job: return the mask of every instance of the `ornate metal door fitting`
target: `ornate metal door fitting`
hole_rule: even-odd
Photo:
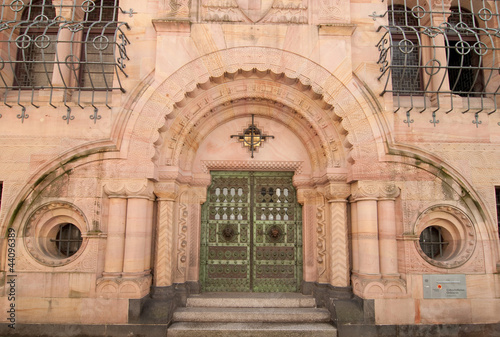
[[[296,200],[295,190],[292,184],[292,172],[212,172],[212,184],[209,188],[207,201],[202,208],[201,280],[203,291],[243,291],[266,292],[299,292],[302,278],[302,234],[301,209]]]

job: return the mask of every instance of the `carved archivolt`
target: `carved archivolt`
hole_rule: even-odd
[[[184,172],[189,170],[198,146],[207,134],[223,121],[234,118],[239,114],[250,113],[278,121],[288,128],[301,139],[303,143],[308,145],[312,168],[339,167],[345,166],[347,153],[351,144],[343,138],[346,133],[331,105],[325,103],[321,95],[311,92],[311,87],[300,82],[290,80],[283,75],[271,74],[257,77],[258,71],[251,71],[246,73],[226,74],[220,78],[213,78],[187,94],[185,98],[176,104],[176,110],[168,117],[174,120],[166,120],[165,125],[156,142],[156,154],[154,158],[158,158],[159,165],[179,165],[182,159]],[[224,86],[219,86],[219,82],[224,82]],[[341,143],[346,147],[339,147]]]
[[[232,87],[227,85],[240,77],[246,77],[245,72],[254,72],[258,78],[269,77],[268,83],[275,84],[273,91],[252,95],[254,85],[248,86],[243,96],[250,97],[272,99],[276,98],[276,102],[296,111],[297,121],[307,121],[316,128],[312,131],[322,136],[319,149],[334,153],[333,145],[343,153],[342,157],[352,161],[351,147],[359,142],[370,143],[370,157],[376,156],[377,149],[373,141],[373,133],[362,105],[354,95],[357,87],[341,81],[319,65],[299,55],[282,50],[262,47],[239,47],[219,51],[205,55],[189,63],[182,67],[154,89],[147,91],[141,111],[137,111],[130,122],[134,129],[129,131],[131,136],[129,156],[142,165],[141,170],[149,172],[152,178],[157,178],[151,157],[157,165],[158,152],[154,153],[154,147],[145,149],[144,144],[154,144],[157,148],[171,138],[159,136],[165,130],[170,130],[171,121],[165,125],[165,117],[169,119],[176,118],[179,106],[177,102],[185,109],[188,105],[182,105],[183,99],[192,99],[187,94],[192,92],[196,100],[206,83],[211,83],[210,78],[217,82],[219,94],[211,96],[221,102],[215,104],[210,97],[189,106],[188,114],[209,114],[213,110],[234,98],[226,95],[228,87],[236,94],[238,87]],[[191,128],[186,123],[197,122],[187,115],[183,122],[179,121],[178,126],[187,137]],[[341,141],[336,141],[323,132],[322,125],[331,126],[335,131],[332,135],[338,134]],[[292,99],[283,98],[275,93],[282,93],[288,86]],[[176,165],[174,156],[169,156],[164,160],[165,165]],[[183,139],[176,138],[176,142],[182,145]],[[331,162],[339,161],[334,155]]]

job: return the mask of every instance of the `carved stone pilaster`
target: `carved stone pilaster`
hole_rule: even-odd
[[[327,228],[329,239],[329,247],[330,256],[329,261],[330,277],[330,284],[339,287],[346,287],[350,285],[349,272],[349,258],[348,235],[347,212],[347,200],[330,199],[329,202],[329,227]]]
[[[154,279],[155,286],[170,286],[172,283],[172,267],[173,245],[174,208],[175,204],[173,200],[163,199],[158,200],[157,215],[155,258],[154,264],[155,268],[155,281]]]
[[[160,287],[172,285],[173,279],[173,270],[174,242],[174,226],[176,218],[175,213],[175,201],[178,196],[180,187],[176,181],[168,181],[155,184],[155,193],[158,197],[157,218],[155,250],[155,259],[154,263],[155,269],[155,286]]]

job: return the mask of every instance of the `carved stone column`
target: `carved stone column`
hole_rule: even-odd
[[[148,259],[150,260],[150,253],[148,254],[148,245],[150,252],[151,244],[146,241],[151,238],[152,213],[152,208],[154,197],[152,185],[149,181],[141,180],[137,181],[113,181],[105,184],[104,189],[109,199],[108,237],[105,256],[105,270],[102,278],[97,280],[96,292],[98,296],[124,298],[142,298],[149,292],[151,281]]]
[[[358,231],[356,234],[358,242],[359,261],[359,268],[358,273],[367,276],[378,276],[380,272],[379,263],[378,231],[377,218],[377,200],[367,197],[362,199],[357,199],[357,217]]]
[[[136,277],[144,275],[146,240],[146,229],[148,222],[148,199],[136,197],[132,197],[128,199],[127,206],[127,220],[125,244],[125,248],[123,272],[123,277]]]
[[[162,182],[155,185],[155,193],[158,197],[156,234],[154,268],[155,270],[154,277],[154,284],[158,287],[164,287],[173,285],[173,272],[175,256],[174,245],[175,239],[174,235],[175,211],[175,199],[177,198],[179,187],[176,182]]]
[[[303,281],[308,282],[318,282],[318,260],[319,256],[317,256],[315,246],[317,239],[317,221],[316,217],[318,213],[317,212],[316,198],[317,194],[313,189],[306,189],[298,188],[297,193],[298,202],[303,205],[302,211],[303,223],[303,240],[302,238],[303,246]]]
[[[332,286],[341,287],[348,287],[350,283],[348,240],[347,209],[347,198],[350,193],[350,187],[348,184],[336,183],[330,183],[326,189],[326,196],[328,203],[329,213],[327,227],[326,229],[329,243],[328,256],[329,282]]]
[[[398,268],[398,262],[397,249],[396,234],[395,211],[394,200],[382,200],[378,202],[379,224],[379,238],[380,260],[380,271],[384,277],[399,277]]]
[[[352,209],[353,213],[353,245],[358,247],[358,253],[354,260],[358,266],[352,279],[354,293],[363,298],[400,298],[406,296],[406,286],[405,281],[399,278],[397,262],[395,199],[399,194],[399,189],[392,183],[369,181],[359,181],[352,185],[352,199],[356,204]]]
[[[120,277],[123,270],[123,258],[125,242],[125,231],[126,217],[127,201],[125,197],[115,196],[109,196],[109,209],[107,237],[104,271],[103,276],[108,277]]]
[[[147,209],[147,214],[146,233],[145,237],[146,241],[145,243],[144,264],[144,270],[146,274],[150,274],[151,272],[152,247],[153,245],[152,238],[153,240],[153,222],[155,217],[154,214],[154,200],[148,200]]]
[[[351,201],[351,243],[352,265],[352,270],[355,274],[359,272],[359,246],[357,236],[358,231],[357,214],[357,205],[355,201]]]

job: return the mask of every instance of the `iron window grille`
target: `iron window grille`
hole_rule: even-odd
[[[473,47],[481,45],[480,37],[477,30],[473,28],[475,19],[474,15],[467,10],[456,7],[451,7],[451,14],[448,19],[449,25],[445,34],[447,49],[448,77],[450,90],[454,93],[463,97],[472,96],[476,97],[481,95],[484,91],[483,78],[483,72],[481,66],[481,61],[482,57],[481,52],[474,52]]]
[[[441,227],[435,226],[429,226],[424,229],[421,234],[419,240],[420,246],[425,255],[432,259],[439,258],[443,258],[446,247],[449,243],[444,240],[441,231]]]
[[[51,239],[50,241],[55,243],[57,251],[61,256],[65,257],[69,257],[73,255],[80,249],[82,243],[82,239],[81,232],[76,225],[69,223],[60,225],[55,239]]]
[[[25,8],[22,13],[19,36],[16,38],[17,54],[15,68],[14,87],[18,87],[22,89],[42,89],[50,85],[54,65],[53,60],[55,59],[56,51],[57,30],[54,23],[55,13],[55,9],[51,4],[43,5],[42,0],[32,1],[32,6]],[[51,25],[50,21],[54,22]],[[42,62],[46,60],[49,62]]]
[[[4,104],[11,108],[12,92],[17,93],[17,103],[25,112],[26,91],[31,89],[31,105],[39,107],[35,101],[35,92],[41,89],[48,90],[49,104],[55,107],[54,90],[63,90],[64,103],[69,109],[67,99],[73,100],[83,109],[81,93],[89,90],[106,92],[105,104],[109,107],[109,92],[116,90],[125,92],[121,79],[126,76],[125,63],[128,59],[126,48],[130,43],[124,32],[125,28],[130,29],[127,23],[120,20],[119,14],[134,14],[133,10],[125,11],[120,8],[118,0],[82,0],[58,1],[56,5],[50,0],[4,0],[0,6],[0,91],[3,87]],[[92,93],[89,104],[95,108],[95,96]]]
[[[384,81],[384,86],[381,94],[392,93],[396,112],[402,108],[407,107],[407,117],[412,109],[422,112],[431,107],[433,114],[438,110],[448,113],[454,109],[453,98],[459,96],[463,97],[465,103],[460,111],[465,112],[472,111],[476,113],[476,126],[480,123],[477,119],[477,114],[482,111],[490,113],[496,112],[496,100],[500,87],[500,70],[498,38],[500,34],[500,25],[499,3],[473,0],[460,1],[457,6],[450,7],[443,2],[430,2],[419,0],[411,0],[398,1],[392,0],[383,14],[372,13],[374,21],[378,18],[387,19],[387,25],[381,25],[378,30],[384,33],[378,43],[380,72],[379,80]],[[415,96],[432,97],[435,102],[432,106],[425,99],[417,105]],[[438,123],[434,116],[430,123]],[[407,124],[412,123],[408,117]],[[402,101],[403,96],[409,98]]]
[[[395,47],[392,50],[392,62],[393,68],[391,73],[391,77],[393,90],[400,92],[403,94],[422,93],[422,83],[420,61],[421,58],[417,32],[415,28],[418,24],[417,19],[409,14],[408,9],[402,5],[393,5],[391,8],[392,15],[389,16],[389,20]]]

